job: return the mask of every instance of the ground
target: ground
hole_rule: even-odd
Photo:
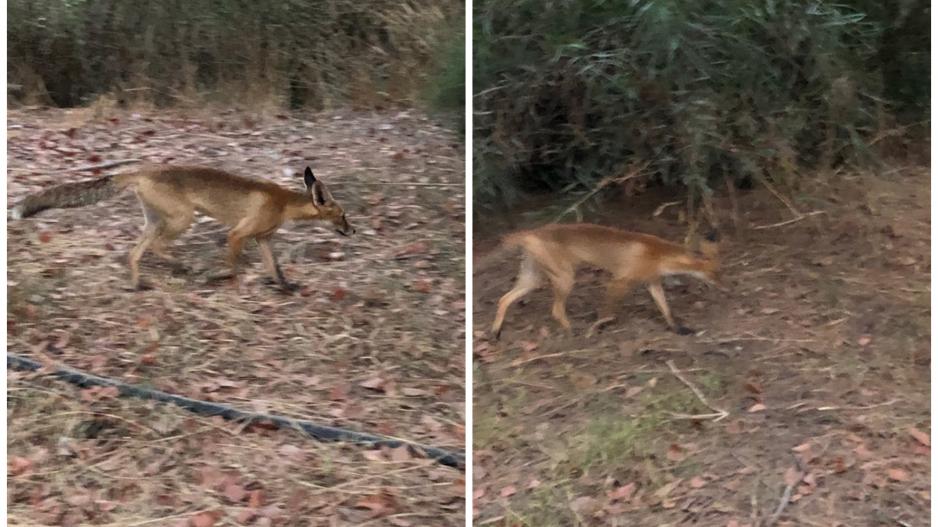
[[[171,251],[191,272],[181,275],[151,255],[145,256],[142,274],[156,289],[131,293],[125,257],[142,229],[142,213],[132,194],[86,208],[48,211],[33,218],[8,223],[8,352],[198,399],[223,402],[242,409],[304,418],[324,424],[389,435],[456,451],[464,450],[465,337],[464,260],[464,146],[456,135],[415,112],[248,115],[236,112],[122,111],[95,108],[69,111],[33,109],[9,111],[8,192],[11,204],[28,193],[58,183],[85,179],[103,171],[80,169],[130,157],[146,162],[208,165],[302,190],[302,171],[309,163],[343,206],[359,233],[346,239],[313,224],[288,224],[273,241],[287,277],[304,287],[290,296],[265,284],[257,245],[247,245],[242,288],[206,279],[224,266],[225,228],[202,217]],[[407,451],[318,443],[298,433],[196,416],[175,407],[114,396],[108,389],[81,389],[34,374],[8,371],[8,512],[11,525],[427,525],[464,525],[464,473],[416,456]],[[105,174],[133,168],[104,169]]]
[[[498,298],[512,286],[518,255],[496,256],[480,268],[506,224],[476,223],[473,305],[474,347],[474,515],[476,525],[615,525],[792,526],[927,525],[929,520],[930,220],[928,167],[899,165],[876,174],[839,171],[793,189],[780,189],[805,216],[799,220],[766,190],[739,191],[739,229],[728,220],[728,198],[717,195],[715,203],[725,240],[722,250],[724,293],[687,279],[666,287],[673,312],[698,333],[692,337],[670,334],[648,294],[638,289],[625,299],[616,323],[588,336],[602,290],[599,272],[583,271],[567,307],[575,332],[565,336],[550,316],[550,291],[541,289],[510,310],[500,342],[487,334]],[[678,220],[679,205],[654,213],[673,193],[650,191],[642,196],[607,203],[587,219],[681,241],[687,229]],[[556,216],[558,208],[537,208],[513,219],[513,228],[541,224]]]

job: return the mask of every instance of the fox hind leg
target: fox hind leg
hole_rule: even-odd
[[[507,311],[511,304],[538,288],[542,282],[542,273],[535,262],[526,256],[522,260],[521,267],[515,285],[512,290],[503,295],[499,301],[496,315],[492,327],[492,332],[495,336],[496,340],[500,337],[502,325]]]

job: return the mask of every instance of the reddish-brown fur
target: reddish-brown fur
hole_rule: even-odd
[[[552,315],[566,330],[570,331],[570,323],[566,315],[566,300],[572,290],[576,268],[584,264],[601,268],[613,274],[608,284],[605,302],[600,313],[602,318],[611,317],[616,304],[634,285],[645,284],[671,329],[682,334],[691,331],[675,322],[669,310],[661,283],[663,276],[685,274],[715,284],[718,265],[716,243],[707,241],[700,244],[700,254],[652,235],[630,232],[592,224],[560,224],[514,233],[505,237],[502,244],[506,247],[520,247],[523,253],[521,267],[515,287],[500,299],[492,330],[498,338],[508,308],[512,303],[541,286],[545,276],[550,283],[554,292]]]
[[[172,260],[166,251],[170,243],[190,227],[196,212],[209,216],[231,228],[228,235],[228,262],[231,267],[230,275],[237,279],[239,256],[246,240],[253,238],[258,242],[265,265],[274,280],[287,289],[295,287],[285,279],[274,256],[270,243],[271,236],[286,221],[313,220],[331,223],[340,234],[347,235],[355,232],[346,219],[344,211],[335,201],[323,183],[315,178],[308,166],[305,174],[306,192],[299,192],[285,189],[271,182],[244,178],[218,169],[190,166],[164,166],[149,168],[83,182],[63,184],[26,197],[13,210],[13,218],[26,217],[45,209],[84,206],[112,196],[127,188],[134,190],[142,206],[145,218],[144,232],[129,256],[132,288],[140,288],[139,261],[147,250]]]

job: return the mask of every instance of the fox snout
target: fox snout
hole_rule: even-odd
[[[343,214],[339,222],[336,222],[335,226],[338,233],[344,236],[349,236],[356,233],[356,229],[349,223]]]

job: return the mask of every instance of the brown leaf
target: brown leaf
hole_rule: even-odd
[[[784,476],[784,480],[785,484],[789,486],[793,486],[799,482],[802,478],[802,472],[793,466],[788,468],[785,472]]]
[[[51,233],[47,231],[40,231],[38,235],[38,238],[41,243],[47,243],[51,241],[52,237]]]
[[[331,388],[330,393],[330,400],[335,401],[342,401],[347,399],[349,389],[349,385],[345,383],[341,383],[336,385]]]
[[[513,485],[509,485],[505,487],[499,493],[501,497],[505,497],[506,498],[511,496],[515,494],[517,491],[516,487]]]
[[[862,348],[870,344],[872,340],[872,337],[868,335],[863,335],[857,340],[858,346],[859,344]]]
[[[919,430],[915,426],[910,426],[908,430],[910,434],[913,438],[924,446],[930,447],[930,436],[927,434]]]
[[[761,403],[756,403],[748,409],[748,413],[752,413],[764,411],[767,409],[766,405],[765,405]]]
[[[234,503],[239,503],[247,496],[247,492],[245,490],[242,486],[234,483],[230,483],[225,486],[224,493],[225,497],[229,500]]]
[[[18,456],[12,456],[8,463],[8,474],[12,476],[17,476],[25,473],[31,469],[33,464],[32,461],[26,458]]]
[[[866,447],[865,443],[860,443],[857,447],[852,450],[861,460],[869,459],[873,457],[873,453]]]
[[[384,387],[386,383],[385,379],[376,376],[359,383],[361,387],[377,391],[384,391]]]
[[[636,489],[636,484],[632,482],[607,492],[607,496],[612,500],[619,500],[623,502],[627,502],[630,501]]]
[[[191,518],[190,522],[193,527],[212,527],[221,516],[220,512],[214,511],[205,511],[197,514]]]
[[[760,384],[753,381],[751,381],[744,384],[745,389],[754,394],[759,394],[763,393],[763,389]]]
[[[909,480],[909,473],[903,469],[899,468],[891,468],[887,470],[888,477],[892,480],[900,482],[904,482]]]
[[[697,489],[704,487],[708,483],[705,479],[699,476],[694,476],[689,482],[689,484],[692,488]]]
[[[340,287],[336,287],[331,294],[331,299],[334,301],[340,301],[344,299],[346,295],[346,290]]]
[[[801,453],[810,450],[811,446],[811,445],[810,441],[808,441],[803,443],[792,448],[791,450],[795,452]]]
[[[396,512],[398,506],[394,496],[387,492],[365,496],[356,502],[355,507],[367,509],[371,511],[371,517],[374,518],[388,515]]]
[[[683,460],[686,456],[685,452],[679,445],[675,444],[671,444],[668,449],[666,453],[666,458],[671,461],[676,462]]]
[[[248,500],[249,506],[253,508],[259,508],[263,505],[265,501],[265,497],[263,492],[261,489],[257,489],[250,492]]]
[[[429,293],[433,291],[433,283],[431,279],[421,278],[422,279],[415,280],[413,284],[413,289],[418,292],[425,293]]]

